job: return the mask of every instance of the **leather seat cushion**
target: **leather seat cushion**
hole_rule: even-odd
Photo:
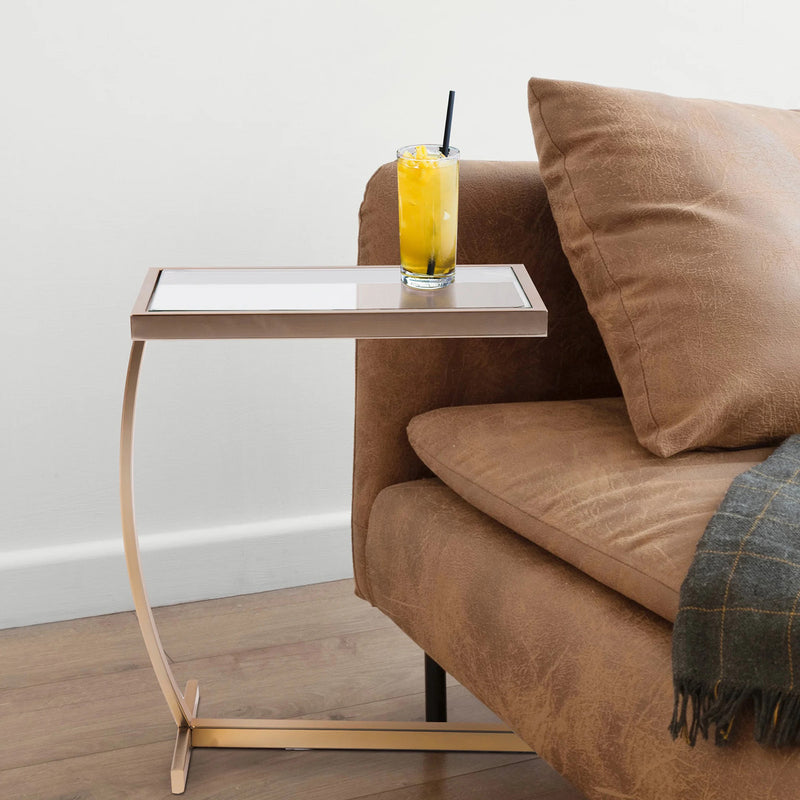
[[[752,713],[744,708],[737,722],[738,735],[721,748],[704,741],[693,748],[672,741],[667,728],[672,709],[671,624],[595,581],[486,516],[434,478],[396,484],[383,489],[373,505],[366,542],[366,567],[373,603],[464,686],[489,707],[589,800],[793,800],[800,797],[800,748],[764,748],[752,740]],[[565,796],[521,784],[514,798]],[[486,796],[479,790],[468,797]]]
[[[680,587],[692,560],[696,544],[734,477],[767,457],[774,448],[720,451],[689,451],[667,458],[657,457],[638,443],[622,398],[501,404],[442,408],[415,417],[408,426],[409,441],[420,458],[446,484],[469,503],[521,535],[667,620],[675,620]]]

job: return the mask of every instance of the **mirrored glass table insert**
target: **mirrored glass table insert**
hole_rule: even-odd
[[[149,269],[131,315],[131,348],[122,409],[120,460],[122,526],[126,560],[137,617],[151,664],[178,731],[170,774],[173,794],[184,792],[192,747],[303,748],[530,752],[527,745],[503,725],[434,722],[414,723],[208,718],[198,717],[199,687],[195,679],[179,688],[161,643],[145,588],[135,523],[133,476],[133,437],[136,393],[145,340],[168,339],[519,337],[546,336],[548,313],[523,265],[457,266],[455,283],[437,290],[414,290],[400,283],[400,267],[216,268]]]
[[[453,285],[437,290],[414,290],[400,283],[398,267],[220,268],[151,269],[131,317],[133,339],[184,338],[378,338],[492,336],[534,336],[546,334],[547,312],[523,265],[459,266]]]

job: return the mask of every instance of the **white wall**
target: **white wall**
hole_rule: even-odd
[[[0,10],[0,245],[3,283],[0,299],[2,391],[0,395],[0,627],[131,607],[121,555],[117,487],[118,424],[127,350],[129,312],[147,267],[167,265],[310,265],[355,263],[358,206],[367,177],[403,143],[440,138],[448,88],[457,89],[453,142],[466,158],[535,159],[526,106],[526,80],[532,74],[798,108],[797,12],[781,2],[674,0],[440,2],[185,0],[3,0]],[[347,532],[352,436],[352,342],[255,342],[151,344],[146,347],[137,423],[137,505],[154,602],[171,602],[338,577],[349,573]]]

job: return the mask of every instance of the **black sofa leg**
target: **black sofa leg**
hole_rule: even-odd
[[[447,722],[446,686],[446,671],[425,652],[425,704],[426,722]]]

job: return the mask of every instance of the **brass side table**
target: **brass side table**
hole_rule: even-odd
[[[340,338],[523,337],[546,336],[547,312],[523,265],[458,266],[456,281],[447,288],[431,291],[410,289],[400,284],[400,267],[361,267],[149,269],[131,315],[132,341],[122,408],[120,463],[122,523],[126,561],[138,622],[157,680],[178,729],[171,770],[172,793],[184,792],[192,747],[297,748],[529,752],[529,747],[505,726],[438,722],[412,723],[200,718],[198,681],[190,679],[181,692],[161,644],[144,583],[135,523],[132,466],[136,390],[145,341],[158,339]]]

